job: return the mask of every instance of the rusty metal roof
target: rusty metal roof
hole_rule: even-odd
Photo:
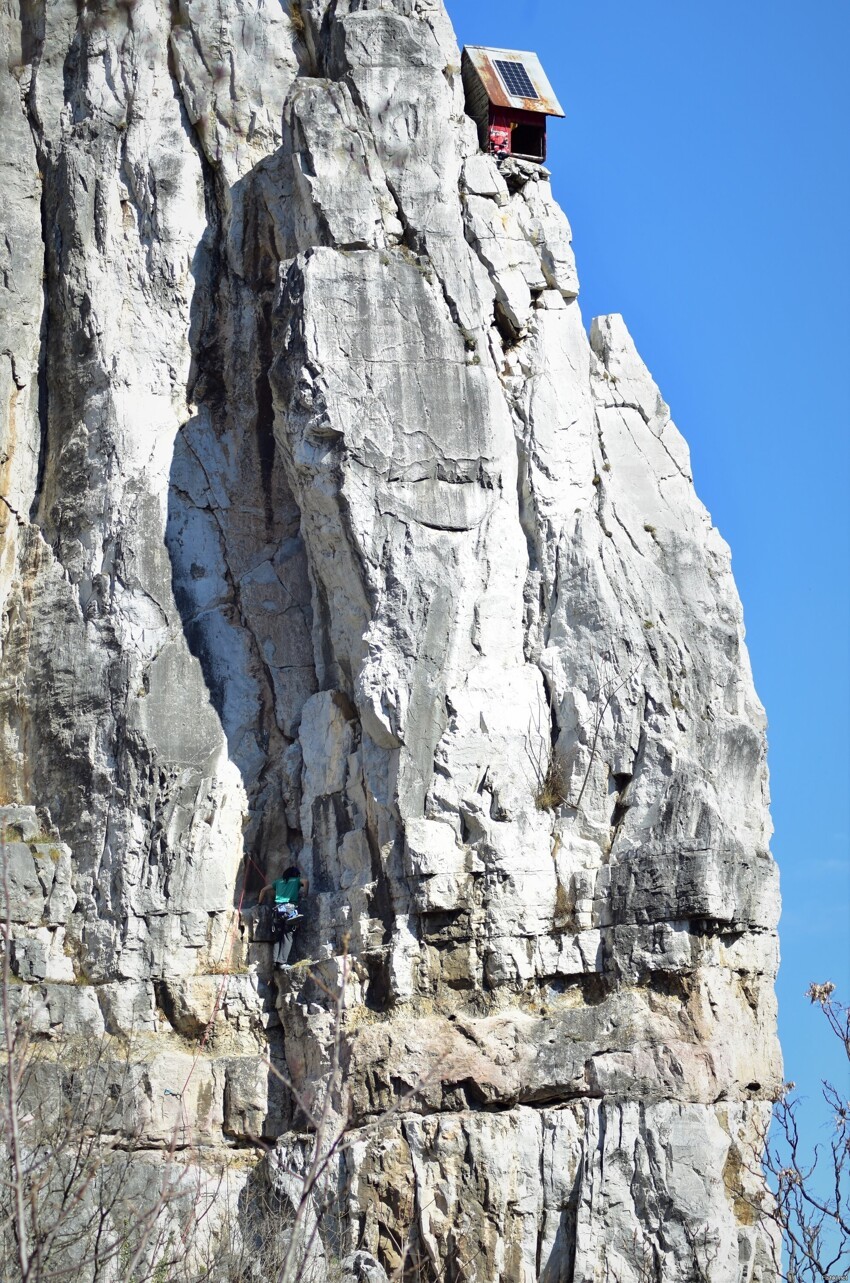
[[[538,56],[531,52],[473,46],[465,46],[464,53],[471,61],[493,105],[516,108],[548,115],[561,117],[565,115],[543,70]],[[497,62],[522,64],[538,96],[534,98],[514,96],[496,66]]]

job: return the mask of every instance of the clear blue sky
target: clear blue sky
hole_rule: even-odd
[[[733,551],[733,566],[743,603],[757,688],[768,712],[776,859],[781,868],[784,909],[781,926],[780,1025],[788,1077],[814,1097],[822,1075],[847,1073],[804,994],[810,980],[832,979],[850,1002],[850,749],[850,646],[848,636],[850,366],[850,74],[850,7],[845,0],[722,0],[710,5],[659,0],[446,0],[460,41],[537,50],[568,116],[549,124],[549,162],[555,194],[572,222],[586,324],[596,313],[621,312],[691,448],[697,490]]]

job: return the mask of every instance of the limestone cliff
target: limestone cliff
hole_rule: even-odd
[[[582,324],[569,228],[541,168],[483,156],[464,106],[458,49],[441,0],[99,0],[37,0],[3,9],[0,288],[0,409],[2,413],[0,784],[8,828],[15,973],[30,985],[41,1034],[130,1033],[145,1040],[144,1135],[164,1144],[182,1107],[209,1153],[264,1136],[295,1161],[304,1119],[265,1068],[270,1058],[309,1100],[329,1067],[327,1005],[304,967],[273,976],[268,952],[235,917],[268,874],[296,860],[311,879],[308,922],[296,947],[331,979],[346,949],[345,1086],[333,1105],[356,1129],[340,1158],[335,1253],[369,1252],[391,1273],[407,1250],[422,1276],[492,1283],[640,1280],[647,1251],[660,1280],[694,1279],[694,1251],[710,1283],[769,1279],[766,1249],[740,1186],[753,1134],[779,1079],[773,992],[778,902],[769,838],[763,713],[753,690],[728,550],[694,491],[687,448],[618,315]],[[182,1085],[210,1015],[215,1023],[183,1102],[165,1092]],[[233,972],[216,1014],[222,957]]]

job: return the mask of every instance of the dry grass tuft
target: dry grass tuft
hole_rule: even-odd
[[[536,805],[539,810],[555,810],[567,801],[567,783],[563,766],[553,751],[551,755],[535,799]]]
[[[290,0],[289,13],[290,21],[293,29],[299,36],[303,37],[306,27],[305,20],[301,9],[300,0]]]

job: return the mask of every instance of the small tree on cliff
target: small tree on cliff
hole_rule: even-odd
[[[145,1283],[165,1278],[161,1268],[179,1263],[174,1224],[191,1229],[197,1220],[196,1199],[171,1149],[154,1162],[139,1153],[139,1138],[124,1127],[133,1092],[134,1068],[128,1046],[106,1038],[67,1038],[59,1045],[33,1033],[33,986],[20,982],[12,973],[13,940],[10,879],[5,823],[0,823],[0,1150],[0,1277],[6,1283],[51,1283],[119,1278]]]
[[[788,1083],[774,1108],[772,1128],[765,1138],[763,1165],[772,1193],[757,1210],[762,1217],[773,1222],[781,1236],[783,1259],[777,1263],[778,1276],[787,1283],[836,1283],[850,1279],[850,1106],[845,1078],[844,1091],[827,1081],[822,1082],[822,1096],[830,1117],[831,1135],[828,1143],[808,1152],[801,1142],[798,1121],[801,1100],[792,1094],[796,1084]],[[835,985],[828,983],[811,985],[807,995],[812,1003],[819,1005],[832,1031],[843,1048],[850,1067],[850,1008],[834,1000]]]

